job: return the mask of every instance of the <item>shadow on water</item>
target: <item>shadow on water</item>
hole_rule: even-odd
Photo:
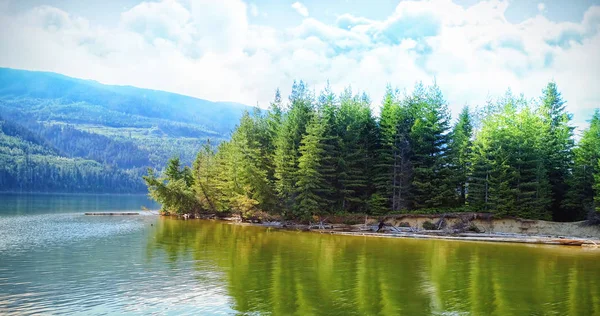
[[[204,283],[207,276],[216,276],[225,288],[231,309],[243,314],[255,313],[281,315],[301,314],[342,315],[360,314],[411,315],[439,314],[494,315],[600,315],[600,253],[579,248],[425,240],[367,238],[293,232],[207,221],[183,221],[161,217],[149,239],[146,255],[147,261],[162,260],[172,269],[179,269],[182,263],[192,264],[197,282]]]

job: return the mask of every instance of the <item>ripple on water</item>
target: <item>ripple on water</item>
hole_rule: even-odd
[[[0,255],[14,254],[37,247],[47,247],[59,244],[70,243],[91,238],[102,238],[129,233],[143,227],[143,221],[138,218],[128,217],[112,217],[108,216],[88,217],[81,214],[41,214],[39,215],[0,217]]]

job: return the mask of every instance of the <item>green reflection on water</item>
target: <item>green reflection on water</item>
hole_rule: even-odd
[[[158,209],[159,205],[155,202],[149,199],[147,195],[140,194],[136,195],[117,195],[87,194],[45,194],[33,193],[29,194],[25,193],[4,193],[0,192],[0,216],[34,215],[39,214],[78,213],[97,211],[103,212],[114,211],[141,211],[143,206],[150,209]]]
[[[158,252],[166,252],[168,258],[166,263],[175,268],[180,260],[192,260],[200,272],[221,274],[233,309],[243,314],[250,313],[285,315],[417,315],[440,314],[491,315],[600,315],[600,251],[576,248],[431,240],[387,239],[293,232],[207,221],[182,221],[161,217],[147,248],[148,261]]]

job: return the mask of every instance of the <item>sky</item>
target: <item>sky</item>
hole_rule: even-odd
[[[304,80],[317,94],[329,82],[334,91],[339,92],[349,85],[356,92],[368,92],[377,110],[387,84],[410,93],[417,80],[429,85],[435,80],[440,87],[454,116],[467,104],[473,107],[484,104],[490,97],[500,97],[509,87],[514,94],[522,93],[533,102],[538,100],[545,85],[551,80],[555,80],[580,131],[600,103],[600,0],[492,0],[486,1],[464,0],[371,0],[306,0],[302,1],[262,0],[164,0],[150,1],[128,0],[115,1],[93,0],[0,0],[0,67],[50,71],[109,84],[128,85],[178,93],[215,101],[232,101],[267,108],[277,87],[285,97],[290,91],[293,80]]]

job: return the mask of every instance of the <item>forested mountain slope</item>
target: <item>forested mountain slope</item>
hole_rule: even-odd
[[[111,185],[114,192],[128,191],[142,191],[140,176],[149,167],[163,166],[170,157],[179,156],[184,163],[191,163],[202,144],[208,139],[217,143],[226,138],[248,106],[227,102],[214,102],[171,93],[125,86],[111,86],[52,73],[0,68],[0,113],[4,130],[0,150],[2,157],[0,168],[3,177],[0,181],[0,191],[94,191],[99,188],[66,184],[60,185],[47,183],[50,179],[37,176],[35,185],[27,184],[23,174],[40,172],[40,163],[46,165],[50,160],[55,168],[74,166],[86,177],[93,170],[111,173],[121,185]],[[134,185],[127,184],[131,175],[138,183]],[[104,193],[111,188],[102,188]],[[42,162],[40,156],[47,158]]]

